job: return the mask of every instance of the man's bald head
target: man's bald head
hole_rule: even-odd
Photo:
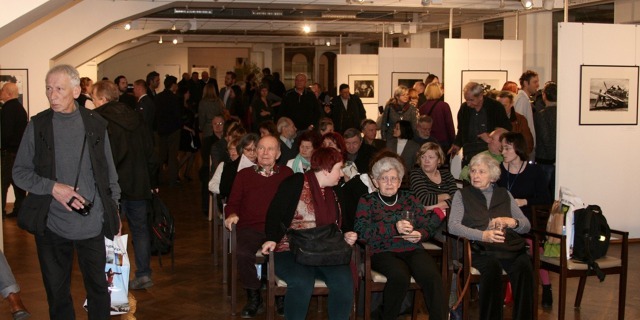
[[[488,143],[488,147],[489,151],[493,154],[500,154],[501,152],[501,147],[500,138],[502,134],[507,132],[509,131],[503,128],[497,128],[489,134],[490,138],[491,138],[491,142]]]
[[[6,102],[6,101],[20,97],[19,96],[19,90],[16,84],[11,82],[7,82],[2,88],[2,95],[1,99]]]

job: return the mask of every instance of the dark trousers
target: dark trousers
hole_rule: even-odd
[[[549,193],[552,197],[553,198],[555,198],[555,164],[546,164],[538,163],[537,165],[541,168],[544,174],[545,178],[547,182]]]
[[[150,260],[151,254],[150,233],[149,228],[147,208],[147,200],[121,200],[121,208],[128,221],[132,239],[132,243],[135,254],[135,258],[136,270],[135,275],[137,278],[145,276],[151,276]]]
[[[526,253],[522,253],[516,258],[512,260],[501,260],[491,256],[475,254],[472,255],[473,266],[479,270],[481,274],[480,285],[480,319],[484,319],[489,320],[494,319],[499,320],[503,319],[503,295],[504,291],[502,277],[503,268],[507,273],[511,283],[514,300],[513,313],[513,319],[526,320],[533,318],[533,268],[529,257]]]
[[[1,169],[2,173],[1,175],[2,183],[1,187],[2,193],[2,212],[5,213],[6,202],[6,198],[8,190],[10,185],[14,186],[13,187],[15,198],[13,213],[17,214],[22,202],[26,195],[26,192],[15,185],[13,181],[12,175],[12,171],[15,160],[16,154],[15,152],[6,151],[2,150],[0,155]]]
[[[238,274],[244,289],[257,290],[261,288],[261,282],[257,276],[257,270],[255,266],[256,260],[256,253],[258,249],[260,249],[266,238],[265,234],[251,229],[237,229],[237,262]]]
[[[161,163],[167,163],[168,169],[167,177],[168,181],[171,186],[175,185],[178,178],[178,162],[177,157],[179,149],[180,141],[180,130],[176,130],[175,132],[165,135],[157,135],[158,146],[158,150],[159,158]]]
[[[73,258],[74,250],[76,250],[80,269],[82,274],[88,302],[88,320],[95,320],[110,319],[110,297],[105,273],[106,255],[103,235],[83,240],[71,240],[61,237],[47,228],[43,236],[35,235],[38,256],[49,306],[49,317],[53,320],[71,320],[76,319],[70,289]]]
[[[382,274],[388,279],[383,294],[383,317],[385,320],[390,319],[396,319],[401,310],[403,300],[405,297],[409,288],[411,276],[419,284],[422,290],[425,304],[429,312],[429,319],[433,320],[442,319],[447,319],[447,315],[448,297],[444,297],[444,291],[440,272],[433,258],[424,249],[415,249],[417,250],[402,252],[383,252],[374,254],[371,258],[372,269]],[[364,312],[370,312],[368,309]]]
[[[287,290],[284,302],[285,319],[306,319],[309,304],[313,291],[315,279],[319,279],[324,281],[329,289],[328,302],[328,319],[334,320],[349,319],[354,297],[352,272],[349,265],[315,267],[302,265],[297,263],[293,254],[289,251],[275,253],[275,273],[287,283]]]

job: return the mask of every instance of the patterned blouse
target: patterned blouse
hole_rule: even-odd
[[[313,196],[308,181],[305,180],[295,214],[289,228],[297,230],[312,228],[316,227],[315,210],[313,203]],[[287,235],[285,235],[276,246],[275,250],[276,252],[289,251],[289,243]],[[322,189],[323,194],[324,196],[324,189]]]

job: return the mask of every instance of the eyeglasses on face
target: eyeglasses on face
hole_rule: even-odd
[[[380,177],[376,180],[380,183],[392,184],[396,184],[399,183],[400,179],[399,178],[395,176],[390,177],[386,176],[388,177]]]

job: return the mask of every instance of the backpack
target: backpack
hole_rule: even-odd
[[[162,267],[161,255],[171,253],[172,263],[172,269],[173,267],[173,248],[175,233],[174,219],[165,205],[156,193],[152,193],[152,198],[148,207],[149,214],[148,215],[151,245],[151,254],[159,256],[160,264]]]
[[[609,246],[611,234],[610,228],[599,206],[595,205],[590,205],[583,209],[576,210],[574,214],[574,237],[572,259],[582,262],[587,263],[589,271],[594,271],[601,282],[605,279],[605,274],[600,269],[596,260],[606,255]]]

